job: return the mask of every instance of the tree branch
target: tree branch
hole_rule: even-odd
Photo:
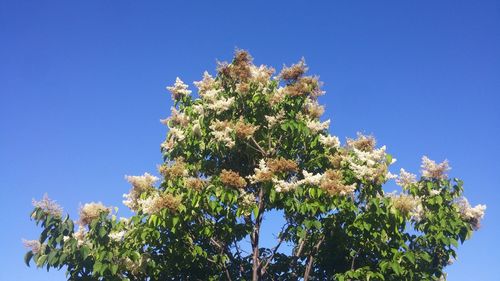
[[[309,275],[310,275],[314,259],[314,256],[318,251],[325,238],[323,236],[313,248],[308,257],[307,267],[306,268],[303,279],[306,281],[309,279]]]
[[[261,276],[263,276],[266,272],[266,270],[270,263],[273,259],[277,251],[287,235],[290,228],[290,226],[287,222],[282,228],[282,229],[280,232],[278,243],[272,250],[272,254],[266,259],[266,261],[264,265],[261,269]],[[286,230],[285,228],[286,226]]]
[[[259,250],[259,242],[260,228],[263,216],[264,209],[265,205],[264,198],[264,189],[261,185],[259,193],[259,200],[258,213],[255,222],[254,229],[252,233],[251,240],[253,254],[252,277],[252,281],[256,281],[260,280],[261,275],[260,274],[260,269],[261,263],[260,265]]]

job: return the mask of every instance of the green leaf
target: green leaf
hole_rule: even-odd
[[[88,246],[83,245],[83,247],[82,245],[80,249],[80,253],[82,256],[83,260],[85,260],[88,256],[90,252],[90,250]]]
[[[30,261],[34,255],[32,251],[30,251],[26,253],[24,257],[24,261],[27,266],[29,267],[30,265]]]

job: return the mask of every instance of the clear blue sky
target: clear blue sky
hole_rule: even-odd
[[[248,49],[259,63],[271,64],[278,68],[284,63],[290,64],[305,56],[312,72],[321,75],[327,95],[321,98],[327,106],[326,117],[332,119],[332,132],[342,138],[355,136],[357,131],[375,134],[397,159],[394,172],[401,166],[418,173],[421,155],[426,155],[437,160],[449,159],[453,168],[451,174],[465,180],[467,196],[472,204],[485,203],[488,207],[483,228],[459,249],[459,260],[448,269],[450,280],[498,280],[500,202],[500,1],[495,1],[210,1],[40,1],[0,0],[0,186],[2,198],[0,206],[0,280],[64,280],[64,272],[47,272],[24,267],[21,238],[35,238],[38,231],[29,218],[31,198],[39,198],[46,192],[75,217],[80,203],[99,201],[125,209],[120,198],[130,188],[122,176],[152,171],[161,160],[159,146],[167,130],[158,120],[168,115],[171,104],[169,94],[163,89],[179,75],[186,82],[200,79],[203,70],[213,71],[216,59],[229,60],[235,47]]]

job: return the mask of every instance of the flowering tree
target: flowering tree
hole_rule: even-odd
[[[38,240],[24,241],[29,250],[24,259],[29,264],[32,259],[38,267],[57,268],[65,267],[70,280],[382,280],[444,280],[443,270],[456,256],[456,248],[477,229],[484,214],[485,205],[471,207],[462,194],[462,181],[447,178],[448,165],[446,161],[438,164],[426,157],[422,157],[422,175],[418,177],[401,169],[399,177],[389,173],[389,166],[395,161],[386,151],[385,146],[377,147],[374,137],[360,134],[342,145],[337,137],[328,133],[329,121],[319,121],[324,109],[316,100],[323,94],[317,77],[306,76],[307,67],[303,61],[283,70],[273,78],[274,69],[263,65],[256,67],[247,51],[237,51],[231,63],[219,63],[215,79],[206,72],[202,80],[194,83],[198,89],[198,97],[193,97],[187,85],[177,78],[174,86],[168,88],[174,100],[171,117],[160,121],[169,127],[168,135],[161,148],[165,161],[159,168],[160,179],[150,174],[125,177],[132,186],[123,203],[135,213],[132,217],[117,219],[111,208],[99,203],[84,204],[80,211],[80,217],[76,222],[63,215],[62,209],[47,197],[35,202],[32,217],[43,229]],[[275,247],[266,248],[262,246],[261,228],[264,218],[270,211],[283,216],[281,231],[275,236]],[[385,193],[381,185],[392,179],[403,188],[400,193]]]

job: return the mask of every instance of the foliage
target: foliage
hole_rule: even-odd
[[[81,209],[78,229],[54,202],[47,198],[36,202],[32,217],[43,230],[38,240],[24,242],[32,249],[24,257],[27,264],[32,260],[39,267],[66,269],[70,280],[335,280],[444,280],[443,270],[456,255],[458,244],[464,242],[479,225],[486,206],[471,207],[463,196],[462,181],[447,178],[448,162],[437,164],[424,156],[421,178],[402,170],[396,182],[403,187],[401,193],[384,193],[382,185],[395,176],[388,172],[393,160],[384,147],[377,148],[374,137],[361,135],[341,145],[338,138],[328,134],[329,121],[319,121],[324,108],[318,104],[318,97],[323,94],[318,78],[305,75],[307,68],[304,61],[284,69],[274,78],[272,68],[254,65],[249,53],[237,50],[232,63],[219,63],[215,79],[206,72],[202,81],[196,82],[198,97],[193,97],[187,86],[180,79],[170,88],[175,104],[170,118],[161,121],[171,128],[162,147],[165,162],[159,168],[161,184],[154,186],[159,179],[149,174],[126,177],[132,186],[123,203],[134,211],[133,217],[117,219],[111,209],[99,203],[86,204]],[[283,215],[283,224],[274,248],[262,247],[260,230],[264,218],[270,211]],[[284,244],[293,249],[289,255],[283,250]]]

